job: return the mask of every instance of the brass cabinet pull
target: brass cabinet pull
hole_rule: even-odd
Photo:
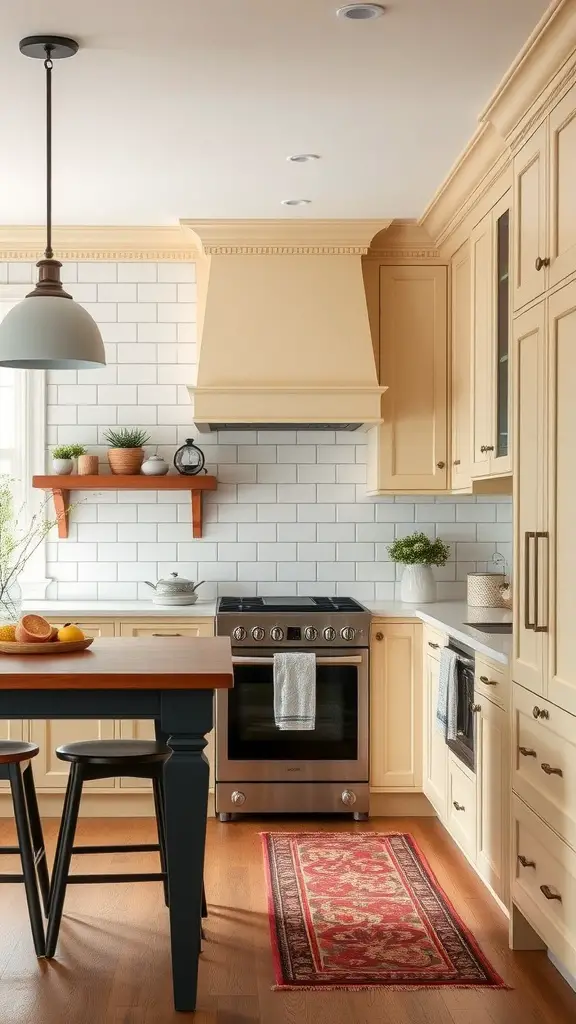
[[[434,649],[439,649],[440,645],[437,643],[432,642],[428,641],[428,646]]]
[[[483,453],[487,453],[493,451],[494,451],[494,445],[484,445],[480,446],[480,452]]]
[[[548,624],[539,625],[539,575],[540,571],[539,550],[539,540],[548,540],[549,536],[548,531],[537,531],[535,534],[535,544],[534,548],[535,554],[534,581],[534,598],[535,620],[533,628],[535,632],[548,632]]]
[[[383,632],[379,632],[381,631],[375,633],[375,638],[377,641],[381,641],[384,639],[384,635]]]
[[[550,258],[542,258],[538,256],[535,261],[535,267],[536,271],[539,271],[545,267],[548,267],[550,264]]]
[[[563,778],[563,773],[562,769],[558,768],[553,768],[547,763],[541,763],[541,769],[548,775],[556,775]]]
[[[526,746],[520,746],[518,749],[520,754],[525,757],[535,757],[538,755],[534,749],[525,747]]]
[[[178,633],[153,633],[152,636],[155,637],[178,637],[182,636],[182,634]]]
[[[533,860],[528,860],[524,855],[518,855],[518,859],[520,863],[523,867],[536,868],[536,864]]]
[[[437,468],[441,469],[441,470],[445,468],[445,462],[443,461],[439,461],[437,464]]]
[[[460,459],[457,459],[453,460],[453,465],[456,466],[460,465],[461,464],[461,460]]]
[[[453,805],[456,811],[465,811],[465,806],[458,803],[458,801],[453,801]]]
[[[556,900],[562,903],[562,897],[559,893],[554,893],[548,885],[541,885],[540,890],[543,894],[547,900]]]
[[[541,719],[549,719],[550,715],[548,709],[540,709],[536,704],[533,708],[533,717],[536,719],[540,718]]]
[[[524,627],[528,630],[535,630],[536,623],[530,620],[530,540],[536,540],[536,533],[532,531],[525,531],[524,540]]]
[[[483,675],[479,677],[481,682],[486,685],[497,685],[497,681],[489,679],[488,677]]]
[[[474,703],[470,705],[470,709],[472,713],[477,713],[481,712],[482,708],[481,704]]]

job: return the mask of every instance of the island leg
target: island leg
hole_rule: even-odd
[[[198,963],[201,946],[202,891],[209,780],[209,764],[203,752],[206,745],[206,736],[213,724],[213,691],[168,691],[164,690],[161,696],[161,731],[168,735],[168,745],[174,753],[164,766],[164,779],[166,822],[166,852],[168,876],[174,1002],[176,1011],[191,1012],[196,1009]]]

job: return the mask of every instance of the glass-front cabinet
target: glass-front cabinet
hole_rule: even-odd
[[[509,342],[510,330],[510,196],[508,192],[473,229],[470,242],[472,293],[471,412],[471,478],[508,476],[512,470],[510,428],[511,423]]]

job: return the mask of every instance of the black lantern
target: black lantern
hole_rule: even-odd
[[[203,471],[208,472],[204,469],[205,463],[205,457],[202,451],[194,444],[192,439],[186,439],[185,443],[176,451],[174,459],[174,465],[178,472],[183,475],[197,475]]]

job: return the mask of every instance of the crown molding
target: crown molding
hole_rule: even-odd
[[[388,228],[380,232],[373,240],[369,250],[368,257],[380,260],[411,261],[431,261],[441,258],[437,247],[425,229],[414,219],[394,219]]]
[[[238,219],[234,220],[181,220],[181,225],[191,231],[204,255],[361,255],[366,254],[374,236],[389,226],[392,220],[327,220]]]
[[[63,260],[91,260],[144,261],[149,260],[188,261],[197,257],[197,248],[190,233],[180,226],[159,227],[155,226],[92,226],[56,226],[53,231],[53,245],[56,258]],[[36,261],[42,256],[45,245],[45,228],[41,226],[0,226],[0,259]]]

